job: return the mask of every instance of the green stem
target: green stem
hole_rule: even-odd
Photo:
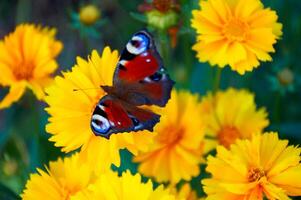
[[[171,63],[170,62],[170,46],[168,38],[166,31],[162,31],[158,33],[160,34],[160,36],[161,50],[162,55],[164,64],[167,68],[169,68]]]
[[[218,67],[217,67],[215,75],[215,77],[213,85],[213,93],[215,93],[219,90],[220,86],[222,72],[222,68]]]
[[[191,82],[189,81],[191,80],[189,80],[193,72],[193,64],[191,56],[191,45],[189,41],[189,37],[188,36],[183,38],[184,54],[185,65],[185,69],[187,69],[186,79],[185,80],[185,84],[186,88],[189,88]]]
[[[274,112],[274,117],[273,115],[274,122],[276,125],[277,127],[280,123],[281,107],[281,96],[280,92],[277,92],[275,97]]]
[[[86,54],[90,54],[91,48],[89,39],[86,34],[82,37],[82,40],[84,45],[85,51],[86,49]]]

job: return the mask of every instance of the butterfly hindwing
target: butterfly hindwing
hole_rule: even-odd
[[[95,135],[104,137],[109,138],[111,134],[123,132],[136,131],[146,129],[152,131],[154,126],[159,120],[160,116],[150,111],[143,109],[130,105],[125,102],[121,101],[120,100],[109,95],[102,98],[96,107],[93,113],[91,123],[91,127]]]
[[[165,105],[170,97],[170,92],[174,83],[170,78],[166,70],[163,65],[162,59],[158,53],[151,35],[146,30],[142,30],[133,35],[131,39],[127,44],[120,57],[114,76],[113,86],[118,88],[127,89],[129,94],[125,97],[123,96],[124,100],[134,105],[152,105],[165,106]],[[138,97],[140,98],[133,98]]]

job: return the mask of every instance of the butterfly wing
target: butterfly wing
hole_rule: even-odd
[[[106,96],[102,98],[96,107],[93,113],[91,121],[91,126],[92,130],[96,136],[101,136],[109,139],[110,135],[116,133],[135,131],[146,129],[152,131],[155,124],[159,122],[160,116],[148,110],[142,109],[128,104],[110,95],[106,95]]]
[[[134,34],[128,43],[122,53],[115,72],[114,77],[113,87],[118,88],[122,88],[123,92],[118,93],[122,93],[121,98],[133,105],[157,105],[163,107],[169,99],[171,90],[174,83],[170,78],[165,68],[164,68],[162,60],[157,50],[151,35],[145,29]]]

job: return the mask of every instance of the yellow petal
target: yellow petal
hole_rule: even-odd
[[[286,195],[284,190],[282,188],[278,187],[273,184],[269,183],[265,183],[263,186],[264,191],[268,199],[277,199],[286,200],[290,200],[290,198]]]
[[[238,42],[233,42],[235,43],[230,44],[228,49],[227,54],[230,65],[241,61],[246,59],[247,58],[247,54],[246,50],[244,46]]]
[[[12,84],[16,81],[12,71],[11,70],[8,66],[0,61],[0,72],[1,70],[0,79],[0,84],[4,86],[7,86]]]
[[[297,165],[299,166],[291,167],[289,168],[272,177],[269,178],[269,181],[278,186],[285,189],[285,190],[289,195],[296,196],[300,196],[301,194],[301,164]]]
[[[23,94],[25,90],[26,86],[26,82],[17,82],[11,86],[9,91],[7,95],[4,97],[0,103],[0,109],[2,109],[8,107],[13,103],[19,100]]]

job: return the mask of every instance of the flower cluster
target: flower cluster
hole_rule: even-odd
[[[140,174],[133,175],[128,171],[124,172],[120,178],[116,173],[109,171],[100,174],[96,174],[89,164],[81,162],[80,159],[79,154],[75,154],[70,157],[64,159],[60,159],[54,162],[50,162],[49,167],[44,171],[38,168],[38,174],[32,174],[26,185],[26,187],[21,196],[25,200],[38,200],[42,197],[51,200],[55,199],[56,200],[81,200],[88,199],[92,200],[97,199],[109,200],[114,199],[127,200],[131,199],[148,200],[154,199],[175,200],[174,196],[168,189],[164,189],[162,185],[153,190],[153,184],[150,179],[147,183],[142,183]]]
[[[58,66],[56,59],[63,47],[62,43],[55,39],[56,30],[28,24],[21,24],[13,32],[0,41],[0,86],[9,87],[9,92],[0,103],[0,109],[8,107],[20,99],[27,87],[31,89],[39,100],[44,100],[47,105],[45,109],[49,116],[46,128],[50,141],[64,153],[70,155],[59,158],[30,176],[21,195],[21,199],[28,200],[48,199],[63,200],[103,199],[108,200],[194,200],[199,199],[216,200],[247,200],[280,199],[286,200],[293,196],[301,196],[301,148],[297,146],[289,146],[289,141],[280,139],[277,132],[264,132],[270,123],[267,111],[264,107],[257,106],[255,102],[255,94],[246,89],[228,88],[224,90],[215,89],[203,96],[193,93],[186,89],[173,88],[169,102],[163,107],[144,105],[140,108],[146,108],[160,115],[160,121],[154,127],[153,131],[144,130],[112,134],[109,138],[96,136],[91,129],[91,119],[95,109],[102,106],[99,102],[107,93],[103,86],[112,86],[114,74],[119,61],[119,52],[106,46],[100,54],[94,49],[87,59],[77,57],[75,65],[69,70],[63,72],[52,79],[51,75]],[[199,0],[200,9],[192,11],[191,25],[197,32],[197,43],[192,47],[197,53],[197,58],[203,62],[209,62],[212,66],[217,65],[222,68],[227,65],[242,75],[260,65],[260,61],[271,61],[275,44],[282,34],[282,26],[275,11],[264,7],[260,0]],[[174,0],[155,0],[145,2],[139,9],[145,13],[148,24],[164,32],[178,25],[181,5]],[[76,17],[83,27],[96,25],[102,14],[96,7],[89,5],[82,8]],[[277,80],[282,86],[293,87],[294,77],[290,70],[284,69],[278,73]],[[123,148],[131,157],[125,161],[132,165],[124,169],[123,157],[120,152]],[[11,174],[14,169],[12,164],[6,168],[5,173]],[[202,181],[195,189],[195,178]]]

